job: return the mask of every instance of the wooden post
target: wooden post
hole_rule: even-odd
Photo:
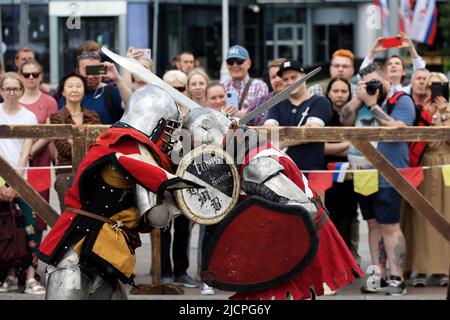
[[[161,231],[159,228],[155,228],[150,234],[152,249],[151,276],[152,282],[150,285],[144,284],[137,285],[136,288],[131,289],[130,294],[141,295],[177,295],[184,294],[184,290],[180,287],[172,284],[160,284],[161,274],[161,262],[160,247]]]
[[[0,155],[0,170],[2,178],[19,194],[37,215],[51,227],[53,227],[57,220],[60,215],[52,208],[48,202],[43,199],[41,195],[37,192],[23,179],[18,174],[12,166]]]
[[[73,135],[72,142],[73,140],[72,147],[72,172],[74,178],[78,169],[79,165],[86,153],[87,148],[86,144],[87,140],[86,133],[86,126],[72,126],[72,137]]]
[[[154,285],[160,285],[161,273],[161,269],[160,240],[161,234],[160,229],[154,229],[150,234],[152,249],[152,265],[151,269],[152,283]]]
[[[361,152],[384,177],[410,205],[426,218],[431,225],[450,243],[450,224],[432,205],[423,195],[410,184],[388,160],[373,147],[370,141],[353,139],[350,142]]]

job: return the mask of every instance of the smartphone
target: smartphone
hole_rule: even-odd
[[[384,38],[381,40],[383,48],[387,48],[398,47],[402,45],[402,41],[401,37],[397,36],[394,37]]]
[[[236,92],[234,91],[230,91],[226,93],[226,102],[227,106],[233,106],[236,110],[238,107],[238,96]]]
[[[88,75],[105,75],[106,73],[106,67],[103,65],[88,65],[90,66],[86,66],[85,71],[87,76]]]
[[[432,101],[436,101],[435,100],[438,96],[442,96],[443,97],[448,101],[449,101],[449,83],[447,82],[443,83],[437,82],[432,82],[431,85]]]
[[[142,59],[151,60],[151,49],[147,48],[142,48],[138,49],[133,49],[138,52],[142,52],[142,55],[136,59],[139,59],[137,60]]]

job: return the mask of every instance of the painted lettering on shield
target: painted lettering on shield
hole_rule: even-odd
[[[187,167],[184,177],[207,187],[203,189],[192,188],[183,190],[186,198],[191,198],[187,201],[193,212],[202,212],[203,215],[211,217],[221,215],[229,206],[232,201],[234,182],[232,167],[219,155],[212,153],[207,155],[203,154],[197,156],[193,160]]]

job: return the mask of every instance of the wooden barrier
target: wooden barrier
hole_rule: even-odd
[[[330,142],[348,140],[359,150],[414,209],[416,209],[450,244],[450,222],[445,220],[442,214],[437,211],[422,194],[412,187],[406,179],[371,145],[369,141],[429,141],[450,140],[450,127],[412,127],[400,128],[382,127],[370,128],[336,127],[313,128],[295,127],[252,127],[260,132],[265,133],[273,140],[295,142]],[[12,126],[0,125],[0,139],[7,138],[26,138],[73,139],[72,155],[73,161],[73,173],[75,173],[88,147],[100,133],[104,132],[110,126],[102,125],[38,125],[28,126],[20,125]],[[17,191],[37,214],[52,227],[59,216],[42,197],[29,186],[27,182],[19,178],[14,169],[10,167],[6,161],[0,157],[0,176]],[[450,299],[450,288],[446,298]],[[154,240],[159,239],[155,234]]]

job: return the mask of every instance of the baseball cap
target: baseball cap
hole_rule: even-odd
[[[277,74],[280,77],[282,77],[283,72],[289,70],[294,70],[302,73],[306,73],[300,62],[296,60],[285,60],[287,61],[283,62]]]
[[[247,50],[243,47],[239,45],[235,45],[231,47],[230,47],[227,53],[226,60],[233,58],[235,58],[245,60],[249,59],[249,54]]]

